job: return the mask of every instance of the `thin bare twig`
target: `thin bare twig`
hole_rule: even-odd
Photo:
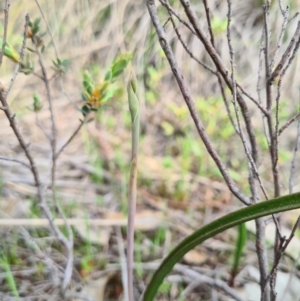
[[[218,71],[222,76],[225,82],[232,92],[232,82],[228,71],[225,67],[220,57],[213,46],[208,39],[206,35],[203,31],[201,27],[197,16],[195,12],[192,8],[188,0],[180,0],[185,10],[186,14],[190,21],[199,39],[203,44],[207,52],[210,56],[215,65],[215,66]],[[248,134],[251,147],[251,151],[252,157],[255,163],[257,163],[258,157],[258,152],[256,138],[254,132],[254,130],[250,116],[249,110],[241,94],[237,91],[237,100],[241,109],[246,128]]]
[[[81,122],[77,128],[74,132],[69,138],[62,146],[57,152],[55,156],[56,156],[56,160],[64,150],[71,142],[79,132],[80,131],[82,127],[85,123],[87,119],[87,114],[82,122],[81,120]]]
[[[299,112],[296,114],[281,127],[278,131],[278,136],[280,136],[283,132],[285,130],[296,120],[300,117],[300,112]]]
[[[229,296],[235,300],[239,301],[243,301],[245,300],[241,297],[231,288],[223,281],[218,279],[214,279],[208,276],[199,273],[193,270],[181,265],[174,265],[174,270],[183,274],[194,280],[198,280],[199,282],[203,282],[213,287],[220,289],[226,293]]]
[[[288,20],[288,24],[289,23],[295,19],[299,16],[299,12],[296,12],[293,17],[292,17]]]
[[[266,116],[267,120],[267,126],[270,139],[269,149],[271,162],[272,162],[272,169],[274,192],[274,196],[276,197],[280,195],[279,174],[278,175],[277,160],[276,161],[278,149],[277,148],[277,136],[275,140],[274,134],[272,114],[271,114],[273,102],[272,99],[272,93],[271,89],[272,83],[270,80],[271,77],[269,45],[270,46],[269,16],[270,4],[263,5],[264,26],[264,30],[265,46],[264,50],[265,62],[266,96],[266,108],[269,114]],[[262,283],[262,300],[273,300],[275,294],[276,270],[268,282]],[[276,234],[274,248],[274,257],[277,258],[279,247],[280,238],[279,233],[279,229],[277,228]],[[279,221],[280,216],[276,217],[273,216],[276,227],[278,227]]]
[[[39,121],[38,116],[38,112],[36,112],[36,123],[37,125],[41,130],[50,143],[51,143],[51,138],[47,132],[45,130]]]
[[[283,254],[294,236],[296,231],[300,224],[300,218],[299,216],[295,224],[294,225],[290,235],[288,239],[285,239],[284,236],[280,242],[280,247],[277,253],[277,257],[275,258],[273,266],[269,274],[268,279],[268,280],[272,278],[278,267],[278,265]]]
[[[64,278],[61,287],[61,291],[62,295],[64,295],[69,284],[71,279],[73,266],[73,241],[74,241],[72,228],[70,226],[67,222],[66,218],[60,206],[57,201],[56,196],[55,186],[56,172],[56,156],[57,134],[55,115],[52,100],[50,87],[46,69],[44,65],[41,53],[38,47],[38,43],[34,35],[32,39],[34,44],[36,53],[38,57],[39,64],[41,68],[43,80],[45,85],[47,98],[48,103],[49,107],[51,122],[51,146],[52,156],[51,179],[51,183],[52,197],[55,205],[60,215],[65,221],[65,225],[67,229],[68,233],[68,238],[65,238],[63,241],[66,248],[67,256],[67,261],[66,265]]]
[[[66,300],[75,300],[73,299],[77,300],[79,299],[85,301],[95,301],[95,299],[89,296],[85,295],[75,292],[66,292],[64,298]]]
[[[289,7],[285,8],[287,9],[285,11],[281,6],[281,11],[284,19],[282,25],[280,33],[278,39],[275,52],[271,61],[270,65],[270,69],[273,70],[274,65],[277,58],[278,53],[280,48],[282,44],[284,33],[285,33],[288,22],[289,11]]]
[[[282,69],[289,58],[294,48],[295,42],[296,44],[299,39],[300,35],[300,21],[298,21],[296,30],[286,50],[282,56],[281,60],[275,68],[273,72],[269,74],[268,80],[269,84],[273,84],[272,83],[279,75]]]
[[[70,218],[66,221],[72,226],[81,225],[85,225],[99,227],[111,227],[115,226],[118,227],[122,227],[127,225],[127,218],[115,219],[109,219],[105,218],[97,219],[89,219],[89,220],[78,218]],[[48,219],[44,218],[27,219],[5,218],[0,218],[0,227],[17,227],[22,226],[27,227],[44,227],[51,226]],[[150,218],[141,217],[135,219],[135,229],[139,230],[152,229],[150,228],[156,229],[159,225],[159,224],[163,222],[163,219],[158,217],[155,224],[152,222],[156,219],[152,217]],[[52,221],[56,226],[64,226],[65,221],[60,218],[53,218]]]
[[[236,115],[237,123],[239,131],[239,137],[241,138],[242,142],[249,164],[249,181],[250,187],[252,194],[253,202],[259,201],[259,195],[257,190],[256,185],[255,179],[257,179],[261,188],[266,199],[268,199],[267,193],[262,183],[256,164],[253,160],[247,146],[241,126],[236,96],[235,74],[235,70],[234,51],[231,42],[231,32],[230,28],[231,20],[231,10],[232,4],[230,0],[227,0],[228,4],[228,13],[227,36],[228,44],[230,56],[230,61],[232,73],[232,85],[233,103]],[[256,248],[258,256],[260,274],[261,276],[261,291],[263,294],[263,288],[267,280],[268,270],[267,259],[267,255],[265,239],[265,226],[262,218],[255,221],[257,231],[256,242]],[[266,293],[268,294],[268,290]]]
[[[295,58],[296,54],[299,49],[300,45],[300,21],[298,22],[299,30],[298,40],[296,40],[295,47],[293,48],[291,56],[289,58],[288,62],[285,67],[284,67],[282,72],[280,74],[280,79],[282,79],[291,65],[293,61]]]
[[[236,83],[237,86],[245,96],[249,98],[261,111],[265,116],[269,114],[268,113],[267,110],[263,107],[259,101],[258,101],[252,96],[238,83]]]
[[[168,10],[172,24],[178,38],[186,52],[190,55],[190,57],[200,65],[210,72],[215,75],[218,73],[215,71],[210,67],[206,64],[197,59],[191,51],[190,51],[185,43],[182,38],[178,29],[179,28],[177,28],[172,15],[169,9]]]
[[[27,168],[31,169],[30,165],[23,161],[17,159],[5,157],[4,156],[0,156],[0,160],[8,161],[13,162],[19,163],[20,164],[26,167]]]
[[[147,0],[147,4],[148,10],[157,33],[162,48],[168,60],[179,87],[193,119],[199,135],[205,145],[208,152],[218,167],[224,179],[232,193],[241,201],[248,206],[250,203],[250,199],[242,192],[241,192],[232,179],[229,175],[226,167],[222,161],[220,157],[214,148],[208,136],[205,131],[204,127],[195,107],[195,104],[185,83],[182,75],[166,37],[165,33],[160,23],[157,13],[156,6],[152,0]]]
[[[261,82],[263,65],[263,59],[262,59],[264,51],[264,46],[263,48],[264,40],[264,31],[263,29],[260,41],[259,61],[258,68],[258,75],[257,79],[256,90],[258,97],[258,101],[261,106],[262,106],[261,91],[261,85],[260,87]],[[267,114],[262,114],[262,118],[264,134],[267,141],[268,146],[270,147],[270,138],[269,134],[267,130],[267,122],[266,118],[269,113],[267,111]]]
[[[5,0],[4,9],[4,29],[2,41],[2,48],[0,54],[0,67],[1,67],[3,59],[5,46],[6,46],[7,34],[8,25],[9,13],[9,9],[10,5],[9,0]]]
[[[279,110],[279,104],[281,93],[281,86],[282,80],[287,71],[295,57],[300,45],[300,20],[297,25],[296,31],[288,47],[281,60],[283,65],[278,70],[276,75],[279,79],[277,86],[276,106],[275,119],[276,117],[275,132],[273,138],[273,146],[276,152],[274,152],[273,165],[273,174],[278,178],[274,178],[275,190],[275,196],[279,196],[279,180],[277,167],[278,161],[278,146]],[[282,236],[279,231],[279,223],[280,221],[278,217],[275,221],[277,221],[276,228],[276,242],[274,250],[274,268],[270,275],[273,295],[272,300],[276,299],[275,287],[276,275],[277,267],[283,253],[280,250],[280,244],[283,240]],[[285,67],[284,65],[287,59],[289,59]]]
[[[167,8],[169,12],[170,11],[175,17],[176,15],[176,17],[179,21],[180,22],[184,25],[195,35],[196,35],[195,31],[194,30],[190,25],[190,24],[183,20],[178,13],[176,13],[170,5],[168,1],[169,0],[159,0],[161,4]]]
[[[11,110],[7,102],[3,92],[0,89],[0,100],[3,106],[8,108],[4,111],[12,129],[19,142],[19,143],[25,154],[29,162],[30,168],[34,178],[37,189],[37,195],[41,208],[46,215],[47,219],[51,226],[51,228],[60,242],[68,249],[70,249],[69,242],[53,221],[53,217],[45,199],[44,188],[40,179],[39,170],[38,172],[37,166],[28,146],[20,132],[16,123],[14,115]]]
[[[202,66],[216,76],[217,76],[218,82],[225,107],[231,123],[236,132],[238,133],[238,130],[233,119],[229,106],[222,82],[221,76],[218,72],[214,70],[210,67],[198,60],[188,48],[186,44],[184,42],[176,26],[172,16],[172,9],[168,2],[160,0],[160,1],[167,9],[169,13],[172,24],[177,36],[183,47],[190,56],[193,59],[200,65]],[[210,30],[211,39],[213,46],[214,44],[214,40],[213,33],[211,29],[211,24],[209,14],[209,9],[206,2],[205,0],[204,3],[207,13],[208,13],[207,17],[208,27]]]
[[[29,22],[29,15],[27,14],[25,18],[25,24],[24,28],[23,41],[19,57],[19,61],[17,66],[11,79],[10,82],[9,86],[6,91],[6,95],[8,95],[15,81],[19,71],[21,65],[25,54],[26,43],[27,37],[27,33]]]
[[[12,112],[8,103],[7,100],[8,93],[6,93],[0,89],[0,101],[2,106],[6,108],[4,112],[15,135],[29,162],[30,168],[34,178],[35,184],[37,188],[37,198],[39,202],[41,208],[48,220],[54,233],[59,241],[66,247],[68,255],[67,256],[68,260],[67,262],[67,266],[65,270],[65,275],[63,283],[64,286],[67,286],[70,281],[72,272],[73,261],[72,250],[72,245],[59,229],[53,222],[53,217],[45,199],[45,193],[35,161],[26,142],[18,128],[15,118],[15,116]],[[29,17],[30,16],[26,15],[25,28],[23,46],[25,50],[26,37],[27,29],[29,21]],[[11,87],[15,79],[15,75],[12,80]],[[20,58],[21,62],[21,56],[25,55],[21,53]],[[42,70],[44,75],[45,70]],[[70,241],[72,238],[70,236]],[[41,60],[40,55],[39,58]],[[50,93],[48,96],[50,97]],[[39,55],[41,54],[38,52]]]
[[[229,112],[230,121],[235,129],[236,131],[236,126],[231,118],[231,114],[227,104],[228,103],[225,98],[226,98],[223,88],[222,82],[220,74],[218,70],[214,70],[210,67],[197,59],[188,48],[186,44],[184,43],[180,34],[178,30],[174,24],[173,19],[171,19],[173,26],[178,37],[178,38],[186,51],[191,57],[193,59],[199,64],[209,71],[213,74],[217,76],[222,96],[226,107],[227,113]],[[196,34],[189,24],[182,20],[179,15],[175,13],[175,12],[169,4],[167,0],[159,0],[162,5],[166,7],[170,15],[171,18],[172,14],[176,16],[180,22],[184,24],[186,26],[196,35]],[[204,6],[205,8],[210,37],[213,47],[215,47],[214,42],[214,37],[212,29],[211,22],[209,14],[209,9],[207,3],[207,1],[203,1]],[[261,106],[259,102],[254,99],[239,83],[235,83],[240,89],[244,95],[248,97],[256,105],[260,108],[265,115],[267,114],[267,111]]]
[[[58,51],[56,46],[55,43],[52,33],[51,29],[49,25],[42,9],[38,1],[39,0],[35,0],[36,3],[40,12],[47,27],[47,30],[51,38],[51,41],[54,47],[55,52],[57,59],[59,56]]]
[[[256,165],[249,151],[244,135],[241,125],[239,114],[239,110],[237,104],[237,90],[235,78],[235,66],[234,51],[231,42],[231,31],[230,27],[231,23],[231,6],[232,4],[230,0],[227,0],[228,6],[228,13],[227,18],[228,16],[227,31],[227,37],[230,56],[231,72],[232,83],[232,87],[233,103],[236,115],[237,123],[239,132],[239,136],[241,139],[247,158],[253,170],[253,173],[257,179],[264,195],[267,200],[268,196],[266,191],[263,185]],[[251,177],[252,173],[250,173]]]
[[[298,121],[297,130],[297,136],[295,144],[294,152],[293,153],[293,157],[291,163],[289,181],[289,192],[290,194],[293,193],[294,180],[295,174],[295,169],[298,152],[298,150],[300,146],[300,121]]]
[[[218,83],[222,97],[226,110],[227,114],[232,125],[236,133],[239,135],[239,130],[235,122],[231,112],[229,102],[226,95],[223,84],[221,75],[217,70],[215,75],[217,76]],[[210,10],[208,6],[208,4],[206,0],[204,0],[203,3],[206,15],[207,24],[210,36],[210,39],[211,43],[215,49],[215,41],[214,34],[212,28],[210,14]]]
[[[206,17],[208,26],[208,30],[210,35],[211,43],[214,47],[215,46],[214,35],[212,29],[210,16],[210,12],[207,2],[207,0],[203,0],[203,4],[205,9]]]
[[[282,2],[282,0],[278,0],[279,6],[281,13],[283,16],[284,18],[285,16],[286,10],[284,10]]]
[[[300,45],[300,35],[299,35],[294,48],[293,47],[292,53],[289,59],[287,64],[279,75],[278,74],[279,80],[277,86],[276,106],[276,118],[275,116],[276,120],[275,128],[274,139],[275,147],[277,148],[278,143],[279,129],[279,105],[281,93],[281,87],[282,81],[288,69],[291,65],[295,57]],[[278,158],[278,154],[277,152],[276,162],[277,164]],[[300,25],[300,22],[297,24]]]

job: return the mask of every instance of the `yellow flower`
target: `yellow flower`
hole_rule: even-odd
[[[101,102],[102,95],[101,93],[101,89],[102,88],[98,87],[93,90],[91,95],[89,99],[88,98],[88,103],[92,108],[96,108],[100,107],[102,103]]]

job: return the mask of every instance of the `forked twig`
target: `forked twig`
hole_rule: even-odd
[[[253,159],[249,150],[248,147],[241,125],[239,113],[239,109],[237,105],[237,87],[235,79],[235,61],[234,52],[231,41],[231,10],[232,4],[230,0],[227,0],[228,6],[228,16],[227,33],[227,37],[230,57],[231,71],[232,87],[233,103],[237,121],[239,136],[241,139],[247,158],[253,170],[253,173],[250,173],[251,176],[252,174],[256,177],[258,181],[262,191],[266,199],[268,199],[268,196],[266,191],[261,180],[256,164]]]
[[[0,160],[14,162],[18,163],[30,169],[31,169],[31,166],[27,163],[23,161],[17,159],[5,157],[4,156],[0,156]]]
[[[88,115],[86,115],[83,121],[82,119],[78,127],[77,128],[69,138],[61,147],[56,153],[55,155],[56,159],[57,159],[64,150],[71,142],[79,132],[84,124],[85,124]]]
[[[175,77],[184,99],[188,107],[194,122],[199,135],[204,143],[208,152],[218,167],[224,179],[232,193],[243,203],[249,205],[251,200],[239,189],[230,176],[228,171],[217,152],[214,148],[208,136],[205,131],[204,127],[195,107],[195,104],[185,83],[182,75],[169,44],[167,41],[166,35],[160,23],[157,12],[156,6],[152,0],[148,0],[147,5],[152,21],[158,35],[161,46],[165,53]]]
[[[9,13],[9,9],[10,5],[9,0],[5,0],[4,9],[4,31],[2,41],[2,48],[0,52],[0,66],[1,68],[4,52],[4,50],[6,45],[7,33],[8,23]]]
[[[49,107],[51,123],[51,132],[50,141],[52,160],[51,173],[51,177],[50,184],[52,192],[52,198],[55,206],[58,212],[64,221],[68,232],[68,238],[60,231],[62,236],[65,238],[62,241],[66,248],[67,256],[67,260],[64,277],[61,287],[61,292],[63,296],[71,280],[73,267],[73,262],[74,258],[73,253],[73,241],[74,241],[72,228],[70,226],[67,222],[66,218],[62,209],[59,203],[57,202],[55,185],[56,175],[56,165],[57,159],[56,155],[57,141],[57,132],[55,116],[51,93],[50,85],[47,72],[42,57],[41,52],[38,46],[38,42],[35,36],[33,36],[32,41],[35,47],[35,51],[38,57],[39,64],[41,68],[42,74],[42,78],[45,85],[46,90],[47,100]]]
[[[0,89],[0,101],[4,109],[4,112],[15,135],[29,162],[29,167],[33,175],[36,188],[37,188],[37,199],[42,210],[48,220],[52,230],[59,241],[65,246],[67,254],[67,260],[62,287],[62,291],[65,291],[71,279],[73,264],[73,249],[72,232],[68,239],[64,235],[53,221],[53,216],[46,201],[45,194],[45,188],[41,181],[39,172],[34,158],[27,143],[17,125],[15,117],[7,101],[10,90],[15,80],[24,55],[29,22],[29,15],[27,14],[25,19],[24,36],[23,43],[19,58],[19,62],[7,91]],[[43,64],[39,50],[36,48],[43,75],[43,79],[46,85],[48,100],[51,102],[50,90],[44,65]],[[56,132],[52,131],[53,136],[51,138],[55,141]],[[55,144],[52,143],[52,149],[55,149]]]

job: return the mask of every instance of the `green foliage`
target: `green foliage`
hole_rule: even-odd
[[[0,249],[0,268],[4,269],[6,276],[6,278],[5,279],[8,286],[15,297],[18,301],[20,299],[19,296],[16,283],[13,275],[11,271],[9,262],[7,259],[7,258],[2,249]]]
[[[29,55],[27,55],[29,54],[25,55],[25,58],[22,63],[19,69],[20,74],[21,73],[25,73],[23,74],[28,75],[34,72],[34,64],[31,60]]]
[[[14,62],[17,63],[19,62],[19,54],[7,41],[4,48],[4,50],[3,54]],[[2,52],[3,39],[1,38],[0,38],[0,46]]]
[[[173,162],[173,157],[169,156],[165,156],[163,159],[163,164],[164,168],[170,168],[172,167],[174,163]]]
[[[225,32],[227,28],[227,18],[221,19],[216,16],[214,16],[211,21],[211,23],[212,31],[213,31],[215,35],[221,34]]]
[[[141,279],[143,274],[142,263],[142,247],[141,249],[142,243],[142,235],[140,232],[136,232],[135,235],[135,245],[134,247],[136,268],[135,267],[135,272],[138,278]]]
[[[45,49],[45,47],[42,37],[48,32],[41,33],[40,31],[42,26],[40,23],[41,19],[39,18],[37,18],[33,20],[35,21],[29,21],[29,27],[27,33],[27,37],[32,39],[33,43],[38,47],[41,48],[41,52],[43,53]],[[33,52],[35,52],[35,50],[28,48],[27,49]]]
[[[159,82],[162,77],[162,72],[158,70],[151,66],[148,66],[146,75],[147,77],[147,82],[148,88],[145,95],[146,97],[146,101],[149,102],[150,105],[155,105],[155,104],[159,98],[159,95],[157,91],[157,87]]]
[[[235,135],[234,129],[230,123],[224,103],[221,99],[216,97],[212,97],[205,99],[199,97],[196,102],[196,106],[199,112],[199,113],[205,124],[207,134],[214,140],[218,141],[218,139],[223,141],[227,141]]]
[[[113,62],[108,71],[107,71],[104,79],[105,81],[114,82],[119,75],[123,73],[129,62],[132,58],[132,54],[130,53],[124,53],[126,54],[122,54]]]
[[[174,128],[172,124],[167,121],[162,121],[161,124],[160,124],[164,131],[164,133],[166,136],[170,136],[174,134]]]
[[[195,247],[211,237],[228,229],[254,219],[265,216],[277,213],[300,208],[300,193],[289,195],[263,202],[238,210],[220,218],[206,225],[189,236],[176,246],[163,261],[159,268],[157,269],[145,291],[143,301],[152,301],[154,298],[160,286],[163,282],[164,278],[172,269],[175,264],[179,262],[184,255]]]
[[[85,102],[81,109],[83,116],[87,116],[91,111],[97,112],[102,106],[104,104],[114,97],[118,91],[118,88],[114,87],[113,84],[116,80],[118,76],[122,74],[127,66],[132,56],[130,52],[125,54],[121,54],[112,64],[108,70],[102,82],[96,83],[92,76],[88,70],[84,71],[83,76],[82,87],[83,89],[82,94],[82,98]]]
[[[48,32],[41,33],[41,18],[37,18],[29,21],[27,33],[26,32],[27,37],[31,39],[32,41],[40,50],[43,54],[45,47],[42,37]],[[34,64],[31,59],[30,55],[25,53],[25,58],[21,64],[18,72],[24,73],[26,76],[34,72]],[[66,69],[69,64],[69,60],[62,60],[58,58],[55,60],[53,60],[53,67],[54,71],[58,74],[66,74]],[[4,50],[4,55],[13,61],[13,62],[18,63],[20,58],[19,54],[7,41]],[[32,53],[36,53],[36,50],[30,47],[27,47],[27,50]],[[0,38],[0,45],[1,49],[3,41],[2,38]]]
[[[40,100],[39,95],[36,93],[34,93],[33,96],[33,110],[36,112],[40,111],[42,109],[43,105]]]
[[[159,246],[161,246],[164,242],[166,238],[166,228],[164,226],[160,226],[156,232],[155,234],[154,241],[154,245]]]
[[[36,18],[33,22],[31,21],[29,21],[29,27],[31,30],[32,35],[36,35],[39,31],[41,27],[40,24],[41,19],[40,18]]]
[[[233,286],[234,278],[237,272],[239,266],[243,251],[246,245],[247,237],[247,229],[245,223],[243,223],[238,226],[238,236],[236,242],[234,255],[234,259],[232,267],[231,286]]]
[[[169,294],[172,286],[172,283],[168,282],[164,282],[159,288],[158,292],[164,294]]]
[[[53,68],[57,74],[65,74],[66,72],[66,68],[69,66],[70,62],[71,61],[64,59],[66,60],[62,60],[58,58],[57,57],[56,61],[54,60],[52,61],[54,66]]]

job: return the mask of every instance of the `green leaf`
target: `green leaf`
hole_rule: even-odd
[[[90,84],[92,83],[84,80],[83,83],[84,90],[89,94],[91,95],[95,88],[93,84]]]
[[[0,250],[0,267],[3,269],[6,276],[6,281],[13,294],[16,298],[18,300],[20,300],[18,291],[14,277],[11,271],[9,263],[7,258],[3,252],[1,248]]]
[[[126,53],[121,55],[113,62],[110,69],[111,71],[111,75],[107,74],[107,76],[110,76],[110,80],[115,80],[116,76],[117,77],[124,72],[124,71],[132,57],[132,54],[130,53]],[[105,80],[108,80],[108,77],[107,79],[105,75]]]
[[[36,26],[39,25],[39,24],[41,20],[41,18],[37,18],[35,19],[33,24]]]
[[[104,93],[108,87],[110,83],[108,81],[104,81],[101,86],[100,92],[102,93],[100,94],[104,94]]]
[[[173,125],[166,121],[162,121],[161,124],[162,129],[163,127],[164,133],[166,136],[170,136],[174,134],[174,129]]]
[[[70,61],[65,59],[66,60],[62,60],[58,58],[55,60],[57,61],[53,60],[52,61],[54,66],[53,68],[56,72],[61,74],[65,74],[67,70],[66,71],[66,67],[70,64]]]
[[[65,60],[61,61],[61,65],[65,67],[66,67],[70,64],[70,60],[64,59]]]
[[[33,108],[35,112],[37,112],[41,110],[43,106],[39,98],[39,95],[36,93],[34,93],[33,96],[33,100],[34,100],[33,104]]]
[[[90,97],[90,94],[85,91],[83,91],[82,94],[82,99],[86,101],[88,101]]]
[[[233,287],[233,284],[234,278],[238,269],[242,255],[244,249],[246,244],[247,236],[247,231],[245,223],[243,223],[238,226],[238,236],[236,242],[235,250],[234,255],[234,259],[232,269],[232,280],[231,278],[232,285]]]
[[[110,87],[109,89],[104,95],[101,101],[103,104],[110,100],[115,94],[118,90],[118,88],[114,87]]]
[[[89,72],[86,70],[83,75],[84,82],[85,81],[89,83],[89,84],[94,86],[94,81],[91,76]]]
[[[29,47],[26,47],[27,50],[33,53],[35,53],[35,50]]]
[[[104,80],[107,81],[111,81],[112,77],[112,71],[109,69],[106,73]]]
[[[4,55],[16,63],[18,63],[19,59],[19,54],[7,41],[4,48]],[[2,48],[3,41],[1,37],[0,40],[0,48]]]
[[[37,34],[40,29],[40,26],[36,25],[35,24],[32,28],[32,34],[35,35]]]
[[[85,116],[89,113],[91,109],[89,105],[83,105],[81,109],[81,111],[83,115],[84,116]]]
[[[128,63],[129,62],[125,60],[121,60],[117,62],[112,68],[112,77],[115,78],[121,74],[122,72],[123,74],[123,72],[126,67]]]
[[[227,25],[227,19],[223,18],[225,19],[220,19],[217,17],[213,17],[211,24],[212,29],[215,34],[219,34],[226,31]]]
[[[157,269],[145,291],[143,298],[144,301],[152,301],[156,294],[166,275],[171,271],[175,264],[179,262],[184,255],[198,245],[210,238],[228,229],[254,219],[261,217],[286,211],[300,208],[300,192],[266,201],[238,210],[216,220],[204,226],[186,238],[178,245],[170,253],[163,261],[158,269]]]

